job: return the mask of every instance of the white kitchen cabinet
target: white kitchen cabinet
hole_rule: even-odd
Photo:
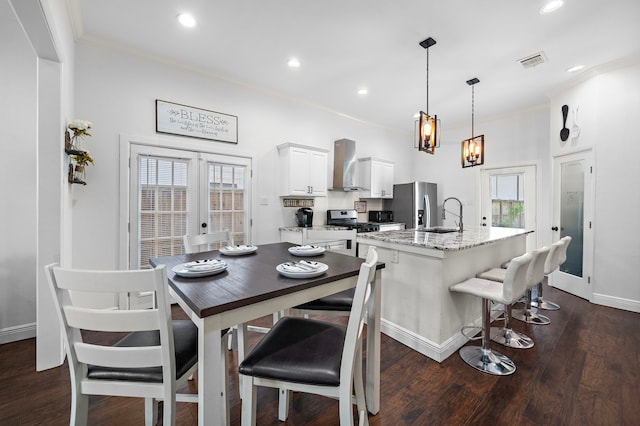
[[[289,143],[278,145],[280,160],[280,171],[281,175],[280,180],[281,187],[280,192],[280,196],[326,196],[328,185],[327,181],[328,169],[328,150]]]
[[[368,189],[360,192],[360,198],[384,198],[389,199],[393,198],[393,193],[394,163],[384,160],[369,158],[358,159],[359,181],[359,185]]]

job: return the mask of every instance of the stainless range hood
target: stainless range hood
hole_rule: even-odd
[[[347,139],[342,139],[334,141],[333,187],[329,190],[338,191],[358,191],[365,189],[356,185],[356,164],[355,141]]]

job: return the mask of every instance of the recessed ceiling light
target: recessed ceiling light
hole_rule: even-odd
[[[585,67],[582,65],[577,65],[572,67],[568,69],[567,68],[567,72],[572,73],[572,72],[576,72],[583,69]]]
[[[540,10],[540,14],[546,14],[551,13],[563,6],[563,1],[561,0],[553,0],[544,5]]]
[[[184,14],[179,14],[177,18],[180,24],[186,27],[191,28],[196,26],[196,22],[195,18],[191,15],[187,13],[182,13]]]
[[[368,93],[368,89],[364,88],[360,88],[357,93],[359,94],[357,95],[367,95]]]
[[[301,65],[299,59],[295,58],[290,58],[287,63],[288,66],[292,68],[299,68]]]

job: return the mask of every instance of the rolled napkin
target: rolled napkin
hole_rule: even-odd
[[[294,248],[297,250],[315,250],[319,248],[318,246],[310,245],[304,245],[302,246],[298,246]]]

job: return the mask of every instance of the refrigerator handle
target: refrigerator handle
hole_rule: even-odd
[[[432,225],[430,214],[431,213],[429,197],[425,194],[423,198],[423,203],[425,214],[424,226],[427,227],[431,227]]]

